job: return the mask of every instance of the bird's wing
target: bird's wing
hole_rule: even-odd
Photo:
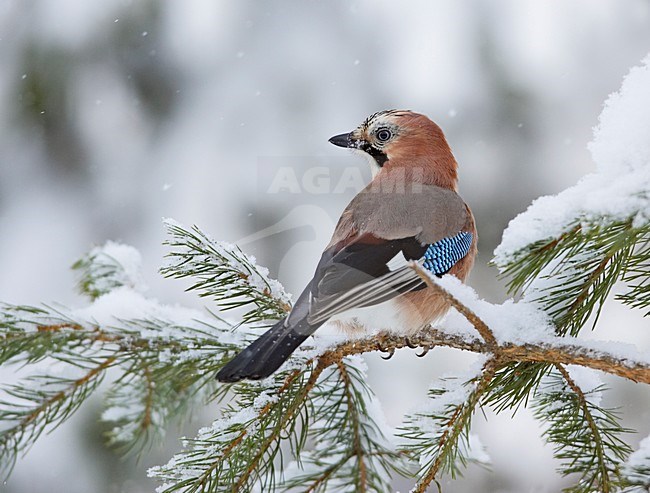
[[[473,230],[464,201],[453,192],[436,187],[423,187],[418,193],[405,193],[398,197],[393,194],[375,194],[355,198],[343,215],[330,244],[323,254],[311,283],[296,304],[294,316],[307,316],[310,323],[321,323],[333,316],[349,309],[377,304],[409,291],[420,289],[424,286],[417,274],[405,264],[410,260],[418,260],[435,275],[442,275],[469,252],[473,239]]]

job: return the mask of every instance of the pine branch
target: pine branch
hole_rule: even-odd
[[[106,408],[102,414],[102,420],[113,425],[108,434],[108,443],[119,447],[122,452],[141,451],[147,446],[152,445],[155,440],[163,437],[169,421],[174,417],[185,415],[186,410],[200,392],[198,387],[213,383],[211,376],[191,374],[179,375],[182,370],[175,366],[162,366],[152,359],[138,355],[131,365],[124,364],[123,373],[110,388],[105,404]],[[192,364],[192,372],[197,365]]]
[[[150,334],[148,339],[126,336],[120,342],[120,348],[117,354],[120,363],[119,368],[122,373],[109,390],[102,419],[113,426],[108,435],[109,443],[116,445],[124,452],[133,451],[140,452],[157,439],[163,438],[169,422],[173,418],[187,415],[192,406],[219,398],[224,395],[227,389],[216,385],[214,375],[228,359],[228,355],[235,351],[236,346],[219,342],[212,334],[191,328],[169,325],[162,321],[140,320],[124,324],[139,329],[138,334],[143,332]],[[163,334],[171,330],[179,332],[180,339],[166,339],[156,340],[152,335],[156,333]]]
[[[444,333],[430,329],[408,339],[382,334],[368,339],[341,345],[320,355],[316,370],[339,364],[345,356],[373,350],[392,352],[399,347],[423,347],[426,351],[437,345],[446,345],[488,354],[498,361],[485,372],[480,393],[459,406],[453,421],[438,450],[440,460],[432,462],[418,486],[423,489],[430,484],[444,465],[450,471],[457,471],[459,438],[467,437],[467,426],[474,408],[482,396],[485,402],[495,404],[498,410],[519,405],[526,401],[553,363],[575,363],[608,370],[619,375],[641,381],[649,382],[648,362],[644,360],[634,361],[602,351],[597,351],[587,345],[560,337],[541,343],[516,344],[506,343],[499,345],[490,327],[470,309],[431,279],[417,267],[412,266],[434,290],[468,319],[483,340]],[[262,474],[255,478],[267,486],[272,465],[260,459],[271,450],[276,450],[278,437],[272,436],[261,443],[262,447],[252,458],[244,453],[243,461],[249,465],[235,483],[237,489],[251,488],[251,475]],[[598,290],[606,289],[606,282],[598,279],[599,274],[607,269],[614,256],[607,254],[605,261],[601,260],[587,276],[586,287],[584,282],[574,296],[578,301],[571,310],[583,309],[590,310],[591,298],[600,296]],[[322,463],[311,474],[303,477],[311,480],[312,489],[323,488],[335,478],[355,455],[349,450],[336,456],[341,459],[332,463]],[[246,434],[240,434],[225,448],[230,456],[239,450]],[[362,489],[366,486],[362,467],[350,477],[362,478],[357,486]],[[311,393],[316,392],[318,387],[314,383]],[[303,401],[309,401],[308,391]],[[296,415],[289,413],[290,421]],[[183,467],[188,467],[193,463],[187,462]],[[191,480],[185,486],[194,485]],[[584,302],[586,307],[578,305]]]
[[[510,278],[508,285],[511,292],[522,290],[527,293],[534,286],[528,297],[539,302],[555,321],[558,335],[577,335],[592,314],[596,325],[603,304],[617,280],[627,278],[630,282],[646,280],[648,276],[648,239],[650,235],[650,225],[638,225],[632,219],[609,224],[578,222],[557,238],[553,238],[535,243],[518,252],[505,264],[498,264],[503,276]],[[640,282],[633,296],[644,293],[647,289]],[[541,278],[545,281],[538,289],[531,283]],[[634,306],[645,306],[642,301]]]
[[[498,370],[490,383],[490,387],[485,399],[485,404],[489,405],[494,408],[496,412],[512,409],[516,412],[521,406],[527,407],[531,395],[535,392],[544,376],[552,369],[552,364],[543,362],[537,362],[533,361],[515,361]],[[545,361],[541,357],[538,361]]]
[[[140,270],[141,258],[139,252],[130,246],[109,241],[104,246],[95,248],[73,264],[72,268],[79,273],[78,288],[81,293],[87,295],[92,301],[117,288],[125,286],[132,289],[141,290],[145,289],[144,283],[141,277]]]
[[[498,366],[495,360],[489,360],[483,367],[480,375],[465,382],[458,382],[455,378],[442,380],[441,384],[429,390],[430,401],[422,410],[407,416],[399,434],[406,442],[403,449],[419,462],[418,483],[412,491],[423,493],[440,474],[448,473],[454,478],[462,474],[461,467],[466,467],[469,462],[481,463],[472,453],[470,445],[470,432],[471,417],[485,392]]]
[[[644,359],[635,360],[628,357],[622,357],[602,349],[597,349],[587,344],[582,344],[576,340],[565,340],[559,337],[557,342],[514,344],[510,343],[499,346],[498,355],[503,364],[526,362],[569,364],[577,365],[599,370],[636,382],[650,384],[650,362]],[[334,360],[349,355],[376,351],[389,352],[403,348],[431,350],[436,347],[446,347],[490,355],[494,349],[479,339],[451,333],[430,327],[424,329],[416,335],[407,337],[385,333],[344,343],[323,354],[321,359]]]
[[[564,490],[573,493],[589,493],[593,491],[608,493],[621,487],[620,464],[632,450],[619,436],[632,431],[620,425],[615,411],[602,408],[598,403],[600,397],[594,398],[594,394],[598,394],[604,390],[602,386],[585,392],[579,387],[566,369],[561,365],[554,365],[560,376],[554,373],[546,377],[541,390],[535,397],[534,412],[537,417],[548,422],[549,427],[545,434],[547,440],[555,445],[555,456],[562,461],[561,474],[566,475],[576,473],[580,475],[579,483]]]
[[[212,239],[195,226],[189,229],[169,219],[164,222],[171,237],[166,243],[172,250],[167,256],[171,262],[160,271],[164,276],[179,279],[190,277],[196,280],[188,289],[198,291],[199,296],[212,298],[225,310],[253,305],[242,317],[242,322],[246,324],[281,318],[287,313],[291,305],[291,299],[278,282],[268,277],[268,270],[257,265],[254,258],[243,253],[237,246],[222,242],[218,242]]]
[[[628,284],[629,291],[623,294],[616,296],[626,304],[632,307],[647,310],[643,315],[650,316],[650,229],[641,232],[637,240],[634,253],[630,257],[622,280]]]
[[[182,327],[158,320],[121,321],[121,329],[104,330],[83,322],[74,322],[71,315],[46,309],[34,309],[13,307],[4,318],[2,336],[10,343],[36,334],[41,342],[39,349],[31,354],[13,352],[16,358],[35,359],[53,356],[63,347],[76,349],[96,345],[104,351],[113,351],[126,375],[133,375],[135,368],[122,366],[127,361],[132,363],[140,358],[151,358],[150,365],[138,366],[143,383],[147,380],[146,370],[157,384],[153,388],[160,389],[161,402],[145,392],[136,391],[110,401],[113,407],[118,407],[117,401],[124,399],[124,407],[133,409],[134,403],[146,396],[146,402],[139,408],[145,411],[133,419],[134,423],[156,424],[156,412],[163,416],[170,416],[182,411],[163,405],[171,400],[186,402],[194,392],[200,393],[212,379],[212,375],[237,347],[240,343],[223,343],[218,341],[232,339],[230,332],[207,326],[205,330],[195,327]],[[495,347],[477,338],[446,333],[435,329],[428,329],[409,339],[393,335],[384,334],[342,344],[320,355],[306,387],[302,387],[301,397],[293,400],[294,404],[273,427],[274,432],[261,449],[259,440],[255,438],[246,443],[247,450],[268,451],[257,455],[237,477],[244,489],[264,477],[271,477],[272,458],[276,454],[286,427],[294,427],[293,440],[299,444],[302,431],[298,430],[308,409],[308,396],[318,376],[324,369],[341,361],[345,356],[379,350],[390,351],[402,347],[421,347],[427,350],[440,345],[492,355],[497,352],[504,365],[516,362],[548,362],[582,364],[589,367],[602,369],[627,378],[650,383],[650,373],[647,362],[622,360],[614,355],[595,351],[591,347],[561,338],[546,344],[503,345]],[[230,459],[242,460],[242,455],[238,451],[247,435],[232,436],[227,446],[221,446],[219,441],[204,440],[195,444],[198,450],[226,450]],[[169,479],[180,481],[176,484],[188,488],[196,478],[180,480],[169,471]],[[114,434],[118,436],[128,430],[121,428],[121,420],[117,419]],[[172,388],[181,389],[181,393],[168,392],[164,382],[174,382]],[[137,426],[133,438],[146,431],[147,426]],[[308,364],[303,359],[300,368],[308,368]],[[203,460],[214,462],[214,457],[210,455]],[[197,381],[191,380],[199,367]],[[262,428],[270,426],[267,421],[262,421]],[[178,462],[170,470],[181,466]],[[332,476],[338,471],[330,470]],[[67,347],[61,341],[67,341]]]
[[[108,441],[126,450],[140,450],[164,433],[169,418],[186,414],[186,408],[201,399],[217,399],[225,393],[226,387],[217,387],[213,376],[239,347],[243,339],[241,335],[231,333],[232,327],[215,316],[212,320],[193,314],[180,324],[165,318],[166,313],[177,319],[184,309],[171,310],[145,298],[133,289],[143,287],[139,271],[140,257],[136,250],[124,245],[109,243],[103,247],[94,249],[74,266],[80,273],[80,290],[94,299],[101,298],[103,306],[112,304],[119,309],[125,300],[137,303],[138,311],[149,314],[138,320],[114,318],[115,325],[100,328],[96,322],[79,319],[74,313],[64,309],[42,308],[3,305],[0,314],[0,364],[37,363],[48,358],[58,362],[62,367],[92,365],[97,353],[111,359],[113,367],[121,372],[109,391],[104,419],[113,425]],[[49,421],[35,421],[33,432],[23,433],[20,426],[4,428],[3,439],[15,447],[3,447],[12,464],[17,453],[28,448],[48,426]],[[60,416],[62,423],[97,387],[86,385],[83,392],[56,393],[61,409],[71,409]],[[27,412],[16,399],[21,386],[13,386],[5,392],[13,400],[0,403],[0,415],[5,419]],[[33,407],[49,408],[49,394],[36,392],[28,395]],[[65,384],[40,377],[29,384],[33,386],[39,382],[51,389],[54,383]],[[269,293],[260,293],[251,282],[250,293],[259,297],[269,297]],[[251,277],[259,274],[250,262]],[[266,285],[275,287],[269,280]]]
[[[335,491],[386,491],[391,487],[388,481],[391,470],[404,475],[400,465],[404,457],[389,444],[381,426],[377,423],[374,409],[378,404],[365,382],[365,367],[359,359],[347,358],[331,365],[320,377],[310,394],[310,417],[307,436],[314,442],[313,449],[296,454],[300,462],[289,466],[289,471],[296,469],[295,473],[285,471],[285,479],[281,486],[283,490],[316,492]]]
[[[37,363],[52,354],[58,352],[82,353],[87,349],[90,329],[85,328],[60,311],[47,306],[41,307],[19,306],[2,303],[0,307],[0,365],[11,361],[29,364]]]
[[[114,357],[107,357],[93,362],[92,366],[86,363],[85,374],[75,379],[59,378],[45,375],[31,377],[17,385],[5,387],[4,391],[14,402],[0,401],[0,422],[12,424],[0,432],[0,474],[9,475],[19,453],[29,448],[44,431],[55,428],[72,415],[85,400],[99,385],[107,369],[116,362]]]
[[[110,442],[129,450],[142,448],[164,432],[166,421],[172,417],[185,414],[185,409],[197,400],[218,398],[226,388],[217,388],[213,376],[238,346],[221,342],[214,335],[228,331],[230,327],[219,328],[203,320],[183,327],[162,319],[122,320],[119,327],[101,329],[83,320],[75,320],[73,313],[47,307],[37,308],[4,305],[0,330],[0,361],[11,364],[34,364],[47,359],[58,365],[62,375],[79,368],[89,373],[87,378],[58,378],[37,375],[4,389],[5,399],[0,402],[0,422],[12,423],[2,430],[0,460],[10,468],[19,453],[27,450],[42,433],[51,430],[63,422],[95,391],[105,371],[92,371],[95,366],[103,370],[105,365],[122,372],[109,391],[108,408],[102,417],[114,426],[109,436]],[[152,304],[153,313],[161,309]]]
[[[393,352],[401,347],[423,348],[423,354],[439,345],[486,354],[488,362],[457,403],[418,417],[437,423],[432,442],[413,419],[406,433],[414,443],[409,450],[421,458],[421,474],[415,491],[423,491],[444,471],[456,475],[472,456],[468,455],[470,418],[479,403],[493,405],[497,411],[522,405],[533,394],[540,395],[540,382],[556,365],[575,364],[604,371],[639,382],[650,383],[650,361],[641,355],[619,354],[604,346],[559,336],[514,343],[493,330],[501,326],[479,305],[463,303],[416,265],[412,266],[428,285],[470,322],[478,336],[427,328],[409,338],[385,333],[343,343],[317,354],[311,348],[300,348],[278,375],[264,381],[232,385],[234,400],[223,410],[223,417],[201,431],[196,439],[186,441],[187,449],[165,465],[149,472],[165,482],[160,492],[247,491],[259,486],[266,490],[276,488],[276,466],[284,462],[283,444],[288,442],[298,473],[278,480],[285,489],[300,488],[303,480],[310,491],[342,490],[367,491],[385,490],[392,472],[404,473],[398,464],[406,457],[388,444],[371,410],[373,398],[357,365],[351,364],[348,357],[370,351]],[[7,389],[10,400],[0,402],[0,420],[14,420],[1,436],[5,441],[3,463],[12,464],[18,452],[27,449],[40,434],[63,422],[95,390],[108,365],[120,374],[109,392],[104,419],[112,423],[110,442],[129,450],[140,450],[154,439],[174,416],[186,414],[185,405],[224,397],[229,387],[217,386],[212,376],[248,339],[218,317],[182,316],[159,305],[131,289],[139,284],[135,258],[128,249],[112,256],[116,263],[106,261],[106,246],[81,264],[83,291],[92,297],[122,302],[124,295],[135,297],[143,315],[140,319],[115,318],[115,324],[96,323],[63,309],[3,306],[0,316],[0,363],[36,363],[49,357],[60,364],[84,369],[87,375],[61,381],[37,377],[41,390],[26,390],[24,384]],[[236,247],[215,242],[197,228],[189,230],[169,221],[173,262],[163,270],[167,276],[182,278],[192,276],[199,280],[190,288],[215,299],[225,308],[245,307],[244,323],[255,323],[285,315],[290,300],[276,281]],[[612,279],[624,278],[635,295],[644,293],[648,259],[647,235],[642,228],[623,227],[615,235],[603,233],[601,240],[587,239],[599,254],[578,253],[580,241],[569,236],[552,244],[541,254],[578,272],[562,286],[572,293],[566,313],[578,318],[598,309]],[[565,470],[583,471],[583,485],[613,485],[621,483],[616,468],[628,451],[618,437],[623,431],[610,411],[594,408],[578,387],[565,380],[567,394],[573,395],[574,422],[596,438],[596,446],[583,452],[599,465],[595,474],[584,473],[589,462],[565,464]],[[433,390],[430,397],[444,403],[446,392]],[[310,440],[323,442],[307,451]],[[610,464],[607,453],[618,453]],[[549,283],[549,294],[559,283]],[[453,291],[464,300],[467,293]],[[46,419],[27,418],[33,413]]]
[[[611,221],[601,217],[598,222],[581,219],[566,228],[565,232],[557,237],[534,243],[508,257],[506,262],[502,254],[497,261],[503,275],[510,278],[509,287],[511,291],[523,290],[527,300],[536,301],[553,318],[557,333],[576,335],[593,315],[593,327],[597,322],[604,302],[618,280],[622,280],[628,283],[630,290],[626,295],[619,295],[623,302],[635,307],[641,308],[650,306],[650,289],[647,282],[650,278],[650,225],[640,223],[636,220]],[[494,379],[488,401],[499,410],[510,408],[516,409],[525,402],[551,368],[549,364],[519,363],[503,368]],[[624,371],[622,375],[634,380],[638,378]]]
[[[196,471],[197,464],[209,464],[210,475],[201,477],[201,489],[220,488],[214,491],[228,491],[224,485],[236,484],[245,491],[252,486],[251,475],[257,480],[265,479],[265,486],[270,484],[271,463],[261,461],[270,446],[276,447],[281,428],[294,425],[297,409],[308,409],[302,406],[321,372],[350,355],[379,350],[388,351],[405,347],[433,348],[440,345],[489,354],[495,349],[483,341],[446,333],[430,328],[413,337],[409,338],[388,334],[383,334],[341,344],[319,356],[317,364],[306,386],[302,388],[300,399],[292,398],[293,405],[274,426],[255,423],[254,430],[271,428],[275,432],[260,442],[259,438],[247,443],[242,447],[249,452],[241,452],[242,442],[250,433],[246,428],[251,422],[242,427],[229,429],[228,444],[216,439],[191,442],[195,447],[192,451],[175,458],[164,468],[152,470],[152,474],[169,482],[162,491],[204,491],[196,486],[197,477],[174,476],[181,471]],[[601,369],[650,383],[650,366],[642,363],[634,364],[628,361],[621,361],[614,356],[600,354],[594,355],[591,349],[568,345],[559,349],[555,344],[547,346],[526,345],[522,346],[510,345],[499,346],[499,365],[520,361],[528,362],[532,361],[570,363]],[[235,472],[217,465],[235,454],[243,454],[238,459],[243,460],[246,467]],[[228,456],[201,456],[207,450],[228,450]],[[321,473],[326,474],[336,474],[337,466],[333,465]],[[250,460],[251,443],[256,443],[254,461]],[[262,408],[256,423],[268,413],[269,409]],[[236,409],[248,409],[251,405],[249,401],[239,405]],[[487,374],[491,378],[496,371],[496,367]],[[217,481],[217,476],[223,478],[223,484]],[[254,470],[262,465],[261,472]],[[490,390],[488,386],[481,394]],[[491,380],[486,377],[486,384]]]
[[[317,366],[312,372],[306,371],[290,370],[278,373],[270,381],[255,383],[239,383],[234,388],[236,402],[224,409],[224,417],[214,422],[212,426],[201,430],[197,439],[185,441],[190,449],[173,457],[167,465],[150,469],[149,475],[161,479],[165,484],[158,490],[164,492],[230,492],[249,491],[258,480],[267,489],[274,486],[274,458],[281,454],[280,443],[282,432],[293,437],[292,443],[301,445],[302,441],[297,435],[296,423],[297,417],[306,411],[306,397],[324,368]]]

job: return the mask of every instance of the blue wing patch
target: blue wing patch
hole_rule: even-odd
[[[429,246],[425,252],[423,258],[424,259],[423,266],[435,275],[441,275],[447,272],[452,268],[454,264],[467,255],[470,249],[472,243],[473,237],[472,233],[466,232],[462,232],[452,237],[445,238]]]

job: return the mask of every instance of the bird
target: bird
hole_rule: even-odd
[[[372,310],[381,308],[394,315],[407,335],[415,333],[444,315],[449,309],[448,303],[424,283],[408,262],[418,262],[434,276],[452,275],[465,282],[473,266],[477,251],[478,237],[474,217],[469,207],[458,194],[458,164],[441,128],[425,115],[408,110],[384,110],[371,115],[352,131],[328,139],[333,145],[350,149],[365,156],[370,163],[372,174],[371,182],[355,196],[343,212],[309,282],[289,313],[222,367],[217,374],[218,381],[230,383],[242,380],[259,380],[272,375],[307,338],[329,320],[341,320],[356,309]]]

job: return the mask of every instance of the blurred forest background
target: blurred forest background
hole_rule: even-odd
[[[351,130],[369,114],[386,108],[408,108],[427,114],[442,126],[459,162],[461,194],[474,209],[479,229],[481,254],[469,283],[490,302],[506,299],[502,283],[488,263],[506,225],[537,196],[561,191],[594,168],[586,147],[606,96],[619,88],[622,77],[650,51],[650,2],[646,0],[577,0],[315,1],[0,0],[0,301],[28,304],[56,302],[75,307],[85,303],[74,291],[75,277],[68,267],[90,248],[113,238],[140,249],[152,295],[166,302],[202,306],[202,302],[184,292],[185,283],[162,279],[157,272],[165,252],[162,216],[198,225],[218,239],[242,243],[292,292],[297,294],[311,275],[336,219],[356,190],[334,190],[343,170],[352,166],[369,178],[366,162],[327,143],[329,136]],[[123,459],[103,446],[98,397],[65,425],[40,441],[24,458],[0,490],[10,493],[145,492],[155,488],[145,473],[147,466],[164,462],[180,446],[177,437],[211,421],[215,409],[198,412],[194,422],[170,431],[167,442],[137,458]],[[555,473],[550,450],[539,440],[539,427],[529,414],[491,416],[488,423],[479,415],[474,424],[493,461],[492,472],[471,468],[463,479],[447,486],[445,492],[556,492],[565,484]],[[388,362],[369,356],[371,383],[381,399],[390,425],[425,396],[425,389],[436,376],[466,367],[474,357],[439,349],[422,360],[403,350]],[[592,337],[629,341],[650,349],[647,321],[612,302]],[[650,432],[649,391],[609,378],[611,400],[621,404],[626,424],[642,432],[631,445]],[[302,180],[316,167],[330,168],[331,186],[322,194],[301,185],[299,193],[268,193],[269,184],[286,165]],[[408,481],[394,487],[408,490]],[[1,381],[12,379],[5,369]]]

